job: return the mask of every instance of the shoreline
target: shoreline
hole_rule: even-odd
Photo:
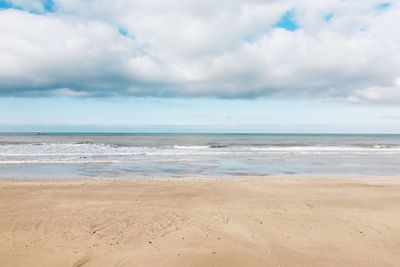
[[[328,178],[268,176],[264,177],[202,178],[137,179],[108,179],[104,178],[67,180],[63,179],[41,180],[0,180],[0,261],[2,266],[230,266],[394,266],[400,261],[400,214],[400,179],[364,179],[345,177]]]
[[[88,177],[36,178],[0,178],[0,187],[9,184],[32,185],[37,184],[59,185],[66,184],[81,184],[94,183],[98,184],[105,183],[124,183],[147,182],[220,182],[227,182],[225,181],[241,182],[245,181],[250,182],[278,182],[286,183],[284,182],[307,183],[311,182],[322,183],[373,183],[400,183],[400,176],[396,175],[383,175],[379,176],[373,175],[318,175],[320,174],[314,175],[292,174],[290,175],[271,175],[255,176],[251,175],[247,176],[199,176],[173,177],[169,176],[149,177],[118,177],[114,178],[105,176],[103,177]]]

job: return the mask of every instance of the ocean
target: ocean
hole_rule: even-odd
[[[199,177],[268,176],[395,176],[400,173],[400,135],[364,134],[146,134],[112,133],[2,133],[0,137],[0,179],[40,179],[63,178],[132,178]]]

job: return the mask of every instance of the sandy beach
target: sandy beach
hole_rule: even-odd
[[[400,266],[400,182],[395,180],[317,179],[246,178],[217,180],[205,179],[130,180],[22,181],[0,181],[0,266],[213,266],[387,266]]]

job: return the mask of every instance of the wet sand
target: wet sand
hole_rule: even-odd
[[[317,179],[247,178],[242,179],[207,180],[195,179],[163,180],[17,181],[0,181],[0,266],[195,266],[378,266],[400,266],[400,180]]]

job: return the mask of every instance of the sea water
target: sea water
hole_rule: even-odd
[[[323,134],[147,134],[101,133],[82,134],[78,133],[53,133],[49,134],[27,133],[0,134],[0,178],[18,179],[23,178],[80,178],[84,177],[133,178],[150,177],[154,178],[169,177],[220,177],[243,176],[268,176],[272,175],[295,176],[309,175],[394,176],[400,174],[400,135]]]

